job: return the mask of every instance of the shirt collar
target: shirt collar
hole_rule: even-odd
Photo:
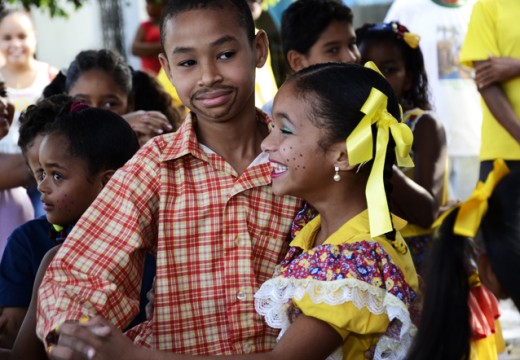
[[[370,228],[368,214],[368,210],[364,210],[349,220],[334,233],[330,237],[325,240],[324,244],[342,244],[350,241],[354,239],[370,239]],[[321,217],[318,215],[300,230],[289,246],[298,247],[304,250],[308,250],[314,247],[315,236],[321,225]],[[406,221],[391,213],[392,218],[392,222],[396,230],[400,230],[406,225]]]
[[[183,123],[175,133],[165,135],[159,138],[166,142],[163,153],[162,162],[178,159],[183,156],[190,154],[204,161],[208,161],[207,154],[216,154],[212,149],[198,142],[194,126],[196,119],[195,115],[190,111],[186,117]],[[259,109],[256,109],[256,115],[257,121],[264,123],[268,126],[270,132],[272,121],[267,114]],[[265,153],[261,153],[253,162],[250,166],[261,164],[268,162],[268,155]]]

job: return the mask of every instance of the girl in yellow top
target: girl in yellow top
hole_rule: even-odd
[[[283,85],[275,98],[273,128],[262,144],[272,165],[272,187],[276,194],[291,194],[303,198],[316,208],[320,214],[300,231],[290,245],[290,249],[274,277],[263,284],[255,295],[256,308],[270,326],[281,329],[279,341],[271,352],[251,355],[232,355],[230,359],[400,359],[405,356],[414,335],[418,285],[417,277],[407,246],[398,231],[405,223],[391,214],[387,203],[389,176],[397,156],[399,164],[412,165],[408,154],[413,138],[410,128],[396,120],[400,114],[399,105],[388,82],[376,70],[352,64],[329,63],[311,66],[295,74]],[[60,329],[60,341],[51,353],[58,358],[71,358],[71,348],[95,359],[123,358],[128,359],[188,359],[192,357],[136,347],[109,323],[98,317],[81,324],[63,324]],[[213,356],[203,356],[196,359],[211,359]]]

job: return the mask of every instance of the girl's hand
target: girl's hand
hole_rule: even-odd
[[[172,126],[168,121],[165,115],[157,111],[146,111],[141,110],[123,115],[123,117],[130,125],[137,134],[139,139],[139,142],[141,146],[154,136],[174,130]]]
[[[59,340],[57,345],[51,346],[48,350],[49,358],[53,360],[100,360],[131,359],[130,354],[136,354],[136,347],[132,341],[111,323],[99,316],[96,317],[84,323],[69,322],[62,324],[59,330]]]

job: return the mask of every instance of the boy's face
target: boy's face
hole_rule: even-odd
[[[360,54],[357,46],[355,33],[352,25],[344,21],[333,20],[329,25],[321,34],[318,39],[311,47],[307,55],[299,54],[293,64],[289,58],[289,64],[294,71],[296,71],[314,64],[330,62],[358,63],[360,60]]]
[[[245,29],[239,24],[234,11],[226,9],[201,9],[185,11],[169,19],[164,25],[165,37],[164,46],[166,54],[160,54],[160,60],[170,80],[175,87],[182,102],[196,114],[199,121],[222,122],[239,117],[245,112],[249,114],[254,105],[255,67],[263,66],[267,57],[267,39],[264,32],[258,32],[252,44],[247,37]]]

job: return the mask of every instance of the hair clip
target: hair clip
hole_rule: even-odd
[[[89,106],[82,102],[78,101],[74,101],[70,106],[69,111],[70,113],[75,112],[77,112],[81,110],[89,108]]]

